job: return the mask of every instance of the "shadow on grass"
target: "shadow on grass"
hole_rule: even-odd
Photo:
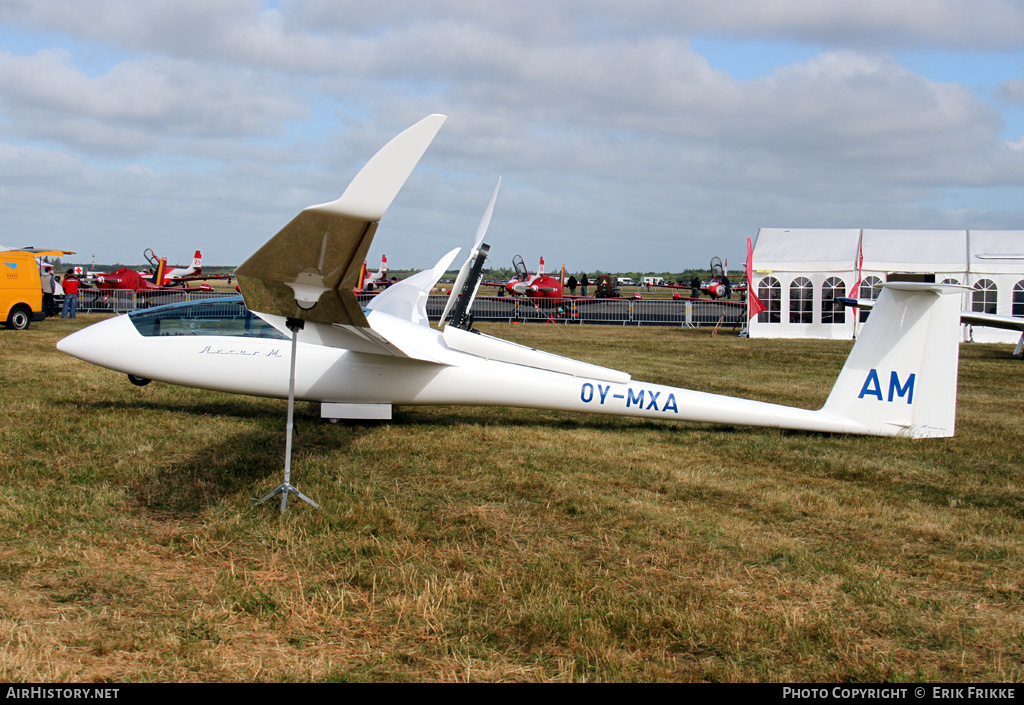
[[[152,466],[142,469],[129,484],[129,491],[137,503],[145,509],[182,514],[195,514],[210,506],[240,495],[254,496],[264,488],[271,489],[270,485],[283,466],[283,433],[266,433],[260,430],[232,434],[214,443],[190,449],[167,458],[156,459]]]
[[[610,414],[606,415],[577,412],[501,407],[441,406],[435,407],[409,407],[395,412],[394,424],[400,426],[442,428],[454,425],[473,425],[482,426],[569,430],[633,431],[638,430],[690,432],[713,432],[721,429],[735,433],[758,432],[758,429],[727,426],[723,427],[697,422],[656,419]]]
[[[280,409],[269,404],[276,404],[278,400],[239,398],[239,401],[225,400],[204,400],[200,402],[186,400],[126,399],[94,399],[85,401],[60,399],[53,400],[54,404],[78,410],[94,411],[100,413],[112,411],[133,411],[164,412],[202,416],[217,416],[241,419],[268,419],[280,417],[282,428],[285,419],[284,403],[280,402]],[[296,414],[298,417],[300,407],[296,405]]]
[[[285,406],[274,401],[268,404],[241,399],[198,403],[149,400],[116,401],[104,400],[76,403],[79,412],[105,414],[113,410],[154,414],[153,433],[160,435],[159,417],[163,414],[185,415],[195,419],[195,435],[184,431],[174,442],[174,450],[141,457],[125,485],[135,504],[145,510],[180,516],[192,516],[220,503],[259,498],[279,485],[283,479],[285,448]],[[338,452],[343,453],[375,424],[327,424],[304,405],[296,408],[293,450],[293,480],[296,469]]]

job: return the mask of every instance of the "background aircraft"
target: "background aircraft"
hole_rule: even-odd
[[[389,283],[387,279],[387,262],[386,255],[382,255],[380,269],[375,273],[369,272],[364,261],[357,292],[358,293],[371,293],[375,290],[385,288]]]
[[[223,279],[230,283],[233,275],[223,274],[202,274],[202,258],[200,250],[196,250],[192,263],[186,267],[179,266],[169,267],[165,258],[156,256],[152,249],[146,249],[143,254],[152,267],[138,271],[123,267],[113,272],[89,272],[83,281],[86,285],[101,290],[128,290],[140,293],[168,292],[212,291],[213,287],[207,284],[201,284],[197,287],[187,286],[192,282]]]
[[[723,265],[721,258],[714,256],[710,263],[711,278],[706,284],[702,282],[698,288],[700,292],[705,294],[714,300],[731,298],[731,293],[739,293],[745,297],[747,290],[747,282],[741,282],[734,285],[728,281],[727,262]],[[686,290],[693,290],[694,286],[683,284],[652,284],[657,287]],[[687,298],[677,293],[672,297],[676,299]]]
[[[610,275],[600,275],[591,284],[596,296],[582,296],[566,293],[563,276],[557,278],[545,272],[544,259],[540,258],[538,271],[531,275],[521,256],[516,254],[512,262],[515,274],[507,283],[493,282],[483,282],[482,285],[503,288],[509,295],[528,298],[538,305],[549,304],[553,305],[565,300],[583,301],[601,299],[640,299],[641,295],[637,293],[626,297],[621,296]]]
[[[178,265],[171,267],[167,266],[166,258],[156,256],[152,249],[146,249],[144,255],[151,267],[149,271],[152,273],[163,270],[163,283],[176,283],[198,277],[202,271],[202,256],[200,250],[196,250],[191,264],[185,268]]]

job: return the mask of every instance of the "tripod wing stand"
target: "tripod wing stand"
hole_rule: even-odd
[[[284,483],[255,503],[261,504],[280,494],[281,498],[280,510],[282,514],[286,511],[288,494],[292,493],[315,508],[319,507],[318,503],[306,496],[290,483],[292,447],[295,392],[295,377],[298,331],[304,327],[304,320],[296,318],[288,318],[286,324],[292,333],[288,408],[287,414]]]
[[[286,318],[286,326],[292,333],[292,346],[284,484],[258,502],[281,494],[281,512],[285,511],[289,492],[315,507],[319,506],[290,484],[290,476],[294,410],[297,334],[307,320],[313,325],[342,325],[369,329],[369,324],[353,291],[380,220],[445,120],[444,115],[430,115],[392,139],[364,166],[337,200],[309,207],[303,210],[235,270],[235,276],[249,310]]]

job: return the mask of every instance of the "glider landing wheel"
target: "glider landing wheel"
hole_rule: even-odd
[[[150,379],[136,376],[129,374],[127,376],[129,380],[133,385],[141,387],[147,385],[152,381]]]

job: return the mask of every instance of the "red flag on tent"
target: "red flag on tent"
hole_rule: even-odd
[[[855,299],[859,298],[859,291],[862,280],[863,254],[863,234],[861,234],[858,249],[858,279],[854,284],[850,293],[850,296]],[[853,307],[854,316],[856,317],[858,311],[857,307]]]
[[[753,251],[752,240],[748,237],[747,246],[746,271],[747,280],[748,302],[748,319],[752,318],[756,315],[766,310],[765,306],[756,295],[754,287],[753,272]]]

